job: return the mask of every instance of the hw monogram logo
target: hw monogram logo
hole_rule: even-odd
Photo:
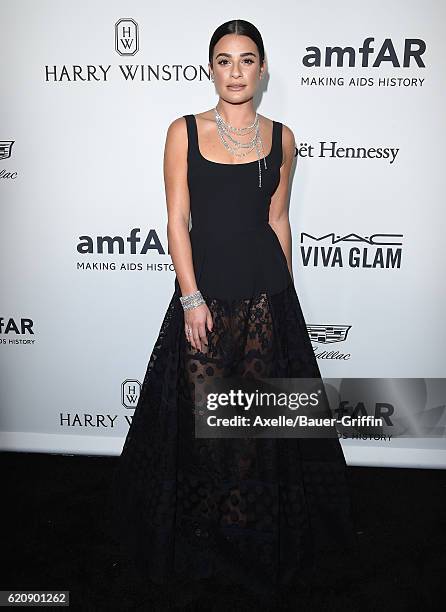
[[[123,56],[133,56],[139,51],[139,40],[138,25],[132,18],[122,18],[115,23],[115,48],[118,53]]]
[[[134,409],[138,402],[139,397],[141,390],[141,384],[138,380],[134,379],[125,379],[121,385],[121,402],[124,407],[130,409]]]

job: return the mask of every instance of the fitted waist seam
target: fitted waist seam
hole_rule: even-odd
[[[260,229],[271,227],[268,221],[264,221],[256,224],[243,227],[234,228],[233,226],[227,228],[219,226],[217,227],[202,227],[192,226],[190,233],[194,233],[209,234],[213,233],[218,234],[226,233],[231,235],[253,231]]]

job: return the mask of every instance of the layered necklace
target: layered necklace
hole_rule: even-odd
[[[249,126],[244,128],[237,128],[232,126],[223,120],[216,107],[214,109],[215,113],[217,129],[220,138],[225,148],[237,157],[243,158],[247,155],[255,148],[257,152],[259,172],[259,187],[262,187],[262,177],[261,168],[260,149],[263,154],[264,168],[267,169],[266,158],[264,154],[264,150],[259,128],[259,118],[257,112],[253,123]],[[240,135],[245,135],[250,133],[254,130],[254,137],[247,142],[242,142],[233,137],[233,134]],[[239,149],[247,149],[246,152],[239,153]],[[226,138],[230,141],[228,142],[224,139]]]

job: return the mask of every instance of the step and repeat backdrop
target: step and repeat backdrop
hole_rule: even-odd
[[[218,100],[208,69],[208,42],[217,26],[235,17],[254,22],[264,38],[268,72],[255,103],[259,113],[290,126],[296,137],[296,163],[293,170],[290,206],[295,284],[323,377],[412,379],[413,391],[429,407],[426,379],[445,378],[444,344],[446,339],[445,232],[445,4],[439,1],[394,0],[377,2],[281,0],[271,5],[248,0],[234,10],[202,1],[161,3],[103,1],[63,3],[52,0],[1,1],[2,37],[0,119],[1,276],[0,323],[0,449],[75,454],[119,454],[131,420],[150,355],[174,288],[175,273],[167,246],[167,214],[163,177],[163,153],[167,128],[176,117],[213,108]],[[445,437],[376,438],[341,441],[349,465],[446,467]]]

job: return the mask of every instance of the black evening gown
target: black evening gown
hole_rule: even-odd
[[[272,150],[262,161],[260,188],[258,161],[239,164],[221,164],[205,159],[200,152],[195,115],[185,115],[188,135],[188,177],[192,223],[190,233],[196,282],[211,312],[214,324],[205,353],[194,349],[186,340],[178,279],[149,361],[138,400],[113,481],[116,528],[122,543],[147,580],[167,585],[176,580],[212,579],[218,584],[238,584],[253,593],[267,596],[316,571],[328,571],[327,561],[356,547],[345,459],[338,438],[299,439],[285,438],[194,438],[194,393],[216,377],[321,377],[295,288],[278,238],[268,222],[270,199],[279,182],[282,157],[282,123],[273,121]]]

